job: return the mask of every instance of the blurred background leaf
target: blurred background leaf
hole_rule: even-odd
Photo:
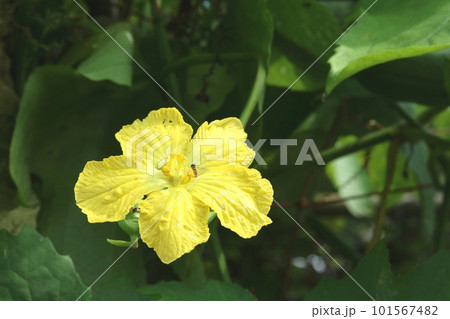
[[[415,267],[409,272],[400,276],[394,276],[391,272],[388,253],[384,243],[381,242],[362,259],[360,263],[351,274],[358,283],[362,285],[373,298],[378,301],[391,301],[395,300],[402,301],[439,300],[444,301],[450,297],[450,289],[448,284],[450,267],[441,267],[449,262],[450,258],[450,251],[442,251],[432,257],[426,262]],[[371,300],[369,296],[362,291],[350,278],[340,279],[325,278],[307,296],[307,300]]]
[[[11,174],[17,186],[22,199],[26,204],[34,190],[42,202],[38,225],[39,231],[50,238],[58,251],[71,256],[84,281],[92,282],[117,258],[121,250],[108,244],[105,238],[116,238],[122,236],[117,224],[90,225],[75,203],[73,189],[79,173],[87,161],[97,159],[120,153],[120,149],[113,136],[125,122],[132,122],[133,118],[146,116],[148,105],[143,99],[140,105],[135,102],[140,93],[108,82],[93,82],[65,67],[55,66],[47,66],[36,70],[30,77],[25,87],[21,102],[11,147]],[[113,270],[110,274],[125,272],[138,281],[145,280],[142,252],[138,249],[130,252]],[[32,184],[31,174],[37,182]],[[128,267],[133,267],[133,272],[128,272]],[[133,105],[132,109],[123,106]],[[147,90],[146,95],[151,95]]]
[[[161,282],[155,285],[142,287],[138,291],[157,300],[170,301],[193,301],[197,300],[212,301],[254,301],[256,299],[251,293],[235,284],[220,282],[221,281],[209,280],[201,289],[194,289],[190,288],[183,283],[177,282]]]
[[[70,257],[59,255],[55,250],[50,240],[41,236],[40,234],[30,227],[24,227],[18,235],[12,237],[6,230],[0,230],[0,249],[3,253],[0,262],[0,300],[44,301],[69,300],[75,301],[88,288],[83,283],[77,273]],[[91,291],[87,291],[84,295],[81,300],[89,300],[91,295]]]

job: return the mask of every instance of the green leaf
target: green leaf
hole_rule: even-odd
[[[139,288],[139,292],[149,296],[155,297],[160,300],[171,301],[194,301],[198,300],[205,301],[254,301],[256,299],[250,292],[235,284],[221,282],[214,280],[209,280],[201,289],[192,289],[182,282],[161,282],[157,284],[149,286],[146,286]]]
[[[196,113],[196,118],[200,121],[206,118],[206,116],[220,108],[223,104],[228,94],[231,92],[235,85],[233,80],[228,73],[228,69],[216,63],[214,65],[208,64],[202,64],[189,67],[186,72],[184,94],[183,101],[191,107],[190,112]]]
[[[363,151],[358,153],[353,153],[339,158],[329,163],[326,168],[327,172],[342,198],[366,194],[373,191],[372,184],[371,185],[366,169],[363,167],[364,157]],[[368,217],[373,216],[374,210],[374,205],[369,197],[359,198],[360,199],[349,200],[344,203],[352,215],[356,217]],[[351,142],[357,139],[353,136],[339,139],[335,146],[341,146],[346,141]]]
[[[378,301],[387,300],[409,301],[416,300],[428,300],[432,301],[441,300],[448,300],[450,297],[450,268],[447,266],[450,262],[450,251],[442,251],[433,256],[423,263],[415,267],[407,274],[400,276],[393,275],[390,268],[388,252],[384,242],[380,242],[364,257],[358,265],[351,273],[354,279],[370,294]],[[307,296],[306,300],[371,300],[363,290],[356,285],[352,279],[348,277],[344,279],[338,279],[324,278],[320,282]]]
[[[329,61],[331,67],[326,86],[326,91],[331,92],[340,82],[354,74],[369,67],[392,60],[421,55],[450,47],[450,21],[447,16],[450,9],[450,2],[441,0],[431,0],[425,2],[421,0],[410,0],[406,3],[400,0],[378,1],[338,42],[339,46]],[[361,7],[368,8],[373,1],[369,0],[364,0],[360,2]]]
[[[57,253],[49,239],[43,237],[33,229],[29,227],[24,227],[18,236],[13,236],[4,230],[0,231],[0,249],[2,256],[0,259],[0,300],[76,300],[87,288],[82,282],[76,271],[71,259],[67,256],[62,256]],[[90,299],[90,290],[83,296],[83,300]]]
[[[83,280],[88,283],[94,281],[123,252],[123,248],[114,247],[107,243],[106,238],[125,239],[126,234],[114,223],[90,224],[85,216],[75,204],[74,197],[74,186],[80,173],[87,161],[96,160],[121,153],[118,143],[114,138],[114,134],[124,125],[132,122],[137,118],[143,118],[150,110],[147,105],[149,98],[157,106],[162,105],[159,99],[159,94],[147,87],[138,92],[109,82],[93,82],[65,67],[55,66],[47,66],[35,70],[26,83],[21,101],[11,146],[10,173],[17,186],[20,197],[26,203],[35,189],[42,206],[39,217],[39,231],[50,238],[58,251],[71,256]],[[109,270],[105,277],[126,273],[133,269],[130,275],[137,281],[145,281],[145,271],[142,253],[144,248],[131,249],[122,259]],[[30,177],[32,173],[40,182],[32,186]]]
[[[102,32],[97,36],[97,40],[92,42],[94,50],[91,56],[81,63],[77,70],[84,76],[94,81],[109,80],[115,83],[123,85],[131,86],[132,78],[133,61],[130,58],[119,46],[119,45],[131,55],[133,55],[134,47],[134,41],[130,26],[124,23],[120,23],[106,29],[117,43],[116,43],[108,36]]]
[[[329,10],[320,3],[309,1],[285,0],[287,1],[269,1],[268,6],[273,16],[275,29],[275,37],[267,81],[268,84],[280,87],[288,87],[296,81],[291,90],[306,91],[316,90],[320,88],[324,85],[329,68],[324,62],[320,62],[307,72],[297,81],[298,77],[303,74],[314,61],[319,56],[324,52],[339,35],[339,25]]]
[[[351,20],[349,24],[349,19],[355,19],[358,17],[353,15],[359,12],[357,12],[353,11],[354,14],[352,14],[352,10],[354,6],[354,1],[352,0],[341,0],[337,1],[319,1],[332,12],[335,17],[341,24],[346,25],[351,24]]]
[[[322,4],[318,2],[312,1],[285,0],[281,1],[277,0],[269,0],[268,5],[273,17],[275,29],[279,35],[292,42],[299,48],[310,54],[312,58],[322,54],[339,36],[340,26],[329,10]]]
[[[423,263],[417,266],[406,275],[397,277],[395,281],[395,284],[398,294],[395,299],[397,300],[420,301],[435,301],[439,300],[446,301],[450,300],[450,267],[447,266],[450,264],[450,251],[441,251],[436,254]]]
[[[313,58],[301,51],[293,48],[289,43],[280,43],[280,41],[275,41],[269,64],[269,71],[266,82],[269,85],[286,88],[292,85],[291,89],[294,91],[312,91],[321,88],[325,82],[328,69],[321,66],[316,66],[316,68],[308,71],[298,80],[299,76],[304,73],[306,69],[310,66],[313,61]]]
[[[353,278],[376,300],[390,300],[396,292],[391,289],[392,279],[392,275],[389,262],[388,252],[383,242],[380,242],[364,257],[351,273]],[[316,287],[307,295],[306,300],[343,300],[341,301],[350,300],[358,301],[363,300],[372,300],[350,277],[343,279],[326,278],[322,279]]]
[[[95,284],[92,288],[92,300],[99,301],[140,301],[151,300],[152,298],[139,292],[135,281],[128,277],[122,276],[111,278],[108,280],[102,280]]]
[[[219,44],[224,52],[242,52],[253,53],[263,61],[266,62],[268,58],[273,34],[273,23],[272,18],[263,1],[257,0],[249,0],[245,1],[232,1],[228,3],[228,9],[223,21],[223,30],[227,33],[222,35],[223,43]]]

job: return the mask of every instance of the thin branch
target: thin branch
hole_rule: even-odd
[[[371,240],[367,248],[368,251],[371,250],[380,239],[382,234],[387,213],[387,202],[389,195],[389,191],[393,181],[395,175],[395,171],[397,159],[400,147],[402,144],[402,140],[396,137],[391,143],[389,147],[386,161],[387,165],[383,191],[380,198],[380,202],[378,208],[375,229]]]
[[[245,127],[249,120],[259,100],[264,89],[267,73],[265,68],[262,62],[258,60],[257,72],[256,72],[254,84],[240,117],[242,124]]]
[[[347,201],[375,196],[381,196],[383,192],[381,191],[373,191],[375,192],[370,192],[362,194],[354,195],[334,200],[324,201],[300,202],[279,202],[282,207],[290,207],[313,208],[322,207],[340,204]],[[402,193],[415,191],[423,189],[431,188],[435,188],[437,186],[433,184],[420,184],[418,185],[410,186],[389,190],[388,194]],[[277,205],[273,205],[274,207]]]

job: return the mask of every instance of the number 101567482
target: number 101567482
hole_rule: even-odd
[[[377,315],[391,315],[396,316],[401,315],[405,316],[410,315],[417,315],[434,316],[438,316],[438,306],[414,306],[372,306],[372,315],[376,316]]]

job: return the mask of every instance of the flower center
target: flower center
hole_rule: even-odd
[[[181,154],[170,154],[166,159],[165,164],[161,168],[161,170],[165,176],[170,177],[172,184],[176,186],[182,184],[189,182],[192,178],[196,176],[192,168],[185,165],[187,161],[186,157]]]

